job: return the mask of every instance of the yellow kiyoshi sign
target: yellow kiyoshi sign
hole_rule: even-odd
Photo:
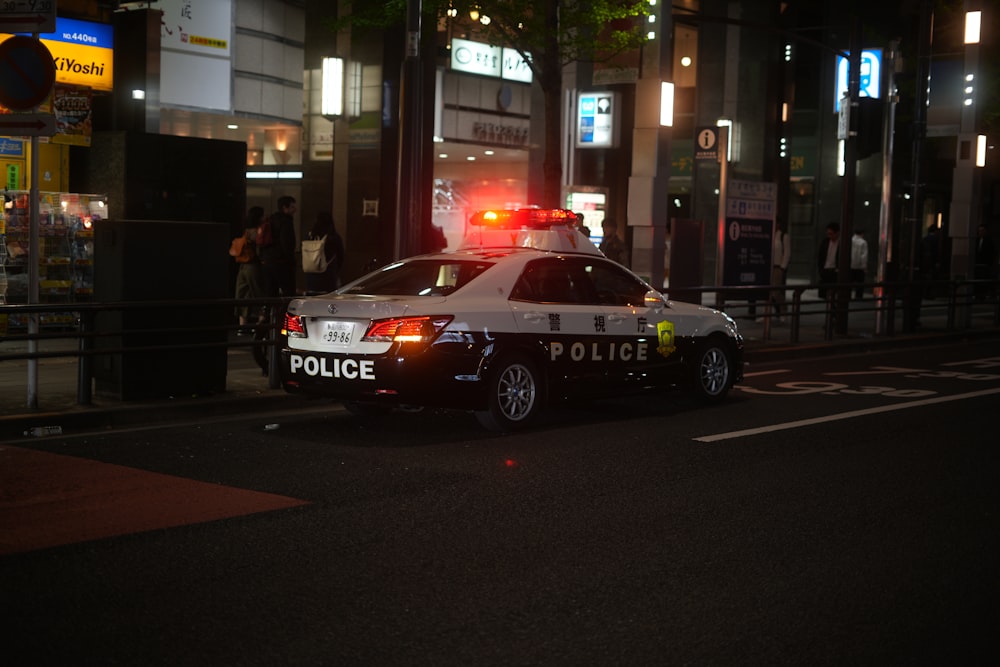
[[[113,28],[109,25],[57,17],[57,31],[40,36],[40,40],[52,55],[56,73],[56,83],[87,87],[96,91],[111,91],[113,87]],[[0,33],[0,43],[14,37],[10,34]]]

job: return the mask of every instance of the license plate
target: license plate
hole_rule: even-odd
[[[320,335],[320,339],[323,343],[340,346],[348,346],[352,344],[354,336],[355,327],[355,323],[340,321],[323,321]]]

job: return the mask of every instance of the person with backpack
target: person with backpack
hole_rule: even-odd
[[[235,299],[254,299],[267,297],[269,293],[267,276],[256,252],[256,240],[259,227],[264,217],[264,209],[259,206],[254,206],[249,209],[245,219],[242,250],[235,258],[239,266],[236,278]],[[239,324],[238,335],[245,335],[250,332],[249,321],[251,317],[256,325],[265,322],[265,308],[260,305],[255,306],[238,306],[236,310]]]
[[[278,210],[263,220],[258,230],[256,245],[258,254],[269,280],[269,296],[291,296],[296,294],[295,252],[297,248],[293,217],[297,209],[295,197],[283,196],[277,200]]]
[[[344,253],[343,242],[335,227],[334,219],[329,211],[319,211],[313,226],[308,236],[308,240],[303,242],[303,270],[305,274],[307,293],[325,293],[335,290],[340,286],[339,271],[343,261]],[[318,258],[306,252],[306,244],[319,245],[320,252]]]

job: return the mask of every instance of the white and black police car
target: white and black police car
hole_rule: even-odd
[[[478,212],[470,220],[469,232],[459,250],[411,257],[388,265],[325,295],[296,298],[289,303],[281,334],[282,386],[289,392],[338,398],[355,414],[376,414],[403,405],[471,410],[485,427],[505,432],[527,426],[546,404],[569,398],[605,397],[655,389],[686,388],[707,402],[721,401],[742,375],[743,342],[734,320],[710,308],[669,300],[623,266],[607,259],[576,227],[576,215],[560,208]]]

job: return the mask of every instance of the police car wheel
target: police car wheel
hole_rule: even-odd
[[[731,354],[728,346],[722,338],[712,338],[699,346],[696,353],[692,367],[694,387],[694,391],[698,398],[706,402],[714,403],[720,401],[726,397],[731,386],[732,368]]]
[[[535,365],[520,356],[513,356],[500,361],[489,380],[488,406],[486,410],[475,412],[476,419],[486,428],[495,431],[510,431],[525,427],[534,419],[540,409],[541,397],[541,385],[540,376]]]

